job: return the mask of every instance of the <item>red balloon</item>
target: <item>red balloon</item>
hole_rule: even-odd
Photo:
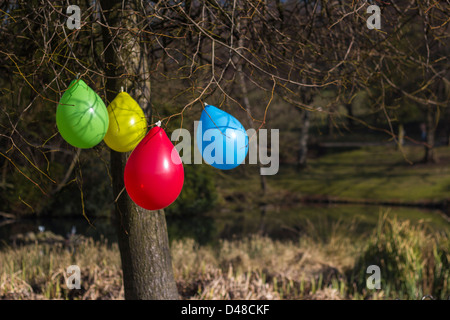
[[[127,192],[133,201],[138,205],[148,210],[157,210],[165,208],[175,201],[179,195],[183,186],[184,180],[184,171],[181,159],[178,153],[162,128],[158,127],[154,127],[142,140],[136,147],[131,154],[126,164],[124,172],[124,181]]]

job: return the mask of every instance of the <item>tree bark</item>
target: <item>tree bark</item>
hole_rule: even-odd
[[[127,155],[111,151],[111,172],[113,179],[114,196],[118,196],[122,192],[116,203],[115,210],[116,225],[123,272],[123,277],[126,300],[141,300],[178,299],[178,294],[173,274],[164,210],[154,211],[148,211],[136,205],[129,197],[124,189],[123,174]]]
[[[401,122],[398,127],[398,144],[396,145],[396,149],[399,150],[404,146],[404,142],[405,132],[404,126]]]
[[[353,114],[353,107],[351,102],[349,103],[345,103],[345,109],[346,107],[348,118],[347,116],[348,126],[349,130],[353,130],[355,127],[355,123],[353,119],[354,115]]]
[[[334,111],[332,107],[331,107],[329,111],[330,113],[327,117],[327,134],[330,138],[331,137],[334,135],[334,128],[333,117],[332,113],[334,113]]]
[[[122,265],[125,294],[125,299],[139,300],[150,299],[179,299],[173,272],[165,215],[163,210],[155,211],[148,211],[136,205],[130,198],[125,190],[123,177],[125,165],[129,154],[115,152],[111,150],[110,156],[111,162],[111,173],[113,184],[113,191],[115,202],[115,218]],[[138,35],[134,35],[125,30],[118,34],[112,35],[107,27],[102,27],[103,40],[105,51],[105,71],[108,77],[105,87],[108,101],[112,101],[121,86],[129,87],[131,94],[148,115],[150,111],[150,84],[148,75],[147,56]],[[102,0],[101,5],[106,19],[105,24],[116,27],[135,27],[136,15],[129,12],[125,15],[121,15],[121,0],[110,1]],[[132,81],[129,86],[120,76],[126,73],[131,76]],[[127,3],[125,10],[137,8],[135,3]],[[116,49],[120,48],[120,52]]]
[[[243,68],[244,61],[242,60],[237,63],[237,68],[239,79],[239,83],[241,90],[242,96],[243,96],[242,100],[244,104],[246,111],[246,115],[249,127],[254,129],[253,120],[251,115],[252,113],[252,109],[250,101],[248,97],[248,89]],[[260,178],[260,182],[262,193],[264,196],[267,190],[267,186],[266,177],[260,173],[262,165],[258,157],[258,166]],[[238,41],[238,48],[244,48],[244,36],[245,35],[241,34]],[[239,19],[235,30],[239,33],[241,32],[241,23]],[[241,53],[244,54],[242,51],[241,49]]]
[[[305,168],[307,165],[308,142],[309,135],[310,119],[310,111],[306,110],[302,110],[301,121],[301,133],[299,147],[298,168]]]
[[[425,145],[425,155],[423,159],[424,164],[425,163],[433,163],[437,162],[437,159],[434,151],[435,137],[437,123],[436,120],[436,111],[433,107],[429,106],[428,105],[427,110],[426,135],[426,141],[427,145]]]

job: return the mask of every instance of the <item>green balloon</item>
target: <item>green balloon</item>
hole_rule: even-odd
[[[107,109],[104,103],[98,95],[82,80],[73,80],[63,95],[57,107],[56,116],[56,121],[58,129],[62,137],[71,145],[80,148],[91,148],[102,141],[108,129],[109,123],[109,118]]]

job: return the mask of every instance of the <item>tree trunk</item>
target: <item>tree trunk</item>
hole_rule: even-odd
[[[301,123],[301,133],[299,147],[298,168],[302,168],[306,167],[307,163],[308,143],[309,134],[310,120],[310,111],[306,110],[302,110]]]
[[[396,146],[396,150],[401,150],[404,145],[404,143],[405,131],[404,126],[401,122],[398,127],[398,142]]]
[[[242,100],[244,104],[246,111],[246,115],[249,127],[254,129],[253,120],[251,115],[252,113],[252,109],[248,95],[248,90],[244,72],[243,69],[243,65],[244,61],[242,60],[237,63],[237,69],[239,77],[239,83],[241,90],[242,96],[243,96]],[[261,174],[261,169],[262,165],[258,157],[258,166],[260,178],[260,183],[263,195],[265,195],[267,188],[266,176]],[[244,48],[244,36],[242,33],[238,41],[238,48]],[[236,28],[236,30],[239,34],[241,30],[241,23],[239,19]],[[241,53],[244,54],[242,51],[241,49]]]
[[[355,123],[353,119],[354,115],[353,114],[353,107],[351,102],[349,103],[345,103],[345,109],[346,107],[348,118],[347,116],[348,126],[349,130],[353,130],[355,126]]]
[[[115,218],[122,264],[125,295],[125,299],[179,299],[173,273],[165,215],[163,210],[155,211],[148,211],[136,205],[130,198],[125,190],[123,177],[125,164],[129,154],[119,153],[111,150],[111,174],[113,182],[113,191],[115,202]],[[114,38],[107,27],[102,27],[103,40],[105,49],[105,71],[108,77],[105,87],[108,102],[112,101],[121,86],[130,87],[130,92],[147,114],[150,112],[150,83],[148,79],[147,57],[138,35],[129,33],[125,28],[136,26],[136,14],[122,15],[121,8],[122,2],[117,0],[113,1],[102,0],[101,5],[106,18],[105,24],[116,27],[126,27],[118,34],[114,34]],[[131,76],[133,82],[128,86],[120,76],[126,73]],[[125,10],[136,7],[129,3],[125,6]],[[116,49],[120,48],[120,52]]]
[[[425,155],[423,161],[425,163],[435,163],[437,160],[434,150],[435,138],[436,128],[437,124],[436,119],[436,111],[433,107],[429,106],[428,105],[427,111],[426,134],[426,141],[427,145],[425,145]]]
[[[247,86],[244,74],[243,75],[242,67],[238,67],[239,71],[238,70],[240,77],[240,85],[243,96],[243,99],[244,105],[247,111],[246,116],[247,114],[247,120],[250,128],[254,128],[253,124],[253,120],[251,116],[251,105],[248,96]],[[262,165],[258,159],[258,167],[260,178],[260,183],[263,195],[266,193],[267,188],[266,177],[260,173]]]
[[[448,105],[447,106],[447,118],[446,122],[447,124],[445,130],[445,138],[444,142],[446,146],[450,146],[450,112],[450,104]]]
[[[446,146],[450,146],[450,127],[449,125],[446,129],[445,144]],[[448,123],[450,123],[449,121]]]
[[[327,134],[330,138],[331,137],[334,135],[334,126],[333,119],[331,114],[330,113],[327,117]],[[329,112],[333,112],[332,110]]]
[[[148,211],[136,205],[129,197],[124,189],[123,172],[126,161],[126,154],[111,151],[111,172],[113,180],[113,189],[115,198],[122,192],[116,203],[115,214],[117,232],[122,265],[125,294],[125,300],[136,300],[178,299],[178,294],[173,274],[164,210],[154,211]]]

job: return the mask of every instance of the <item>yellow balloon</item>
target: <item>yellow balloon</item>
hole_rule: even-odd
[[[144,137],[146,135],[147,127],[147,122],[143,111],[136,101],[126,92],[120,92],[107,108],[109,116],[109,125],[108,130],[104,138],[105,143],[112,149],[118,152],[128,152],[133,150]]]

